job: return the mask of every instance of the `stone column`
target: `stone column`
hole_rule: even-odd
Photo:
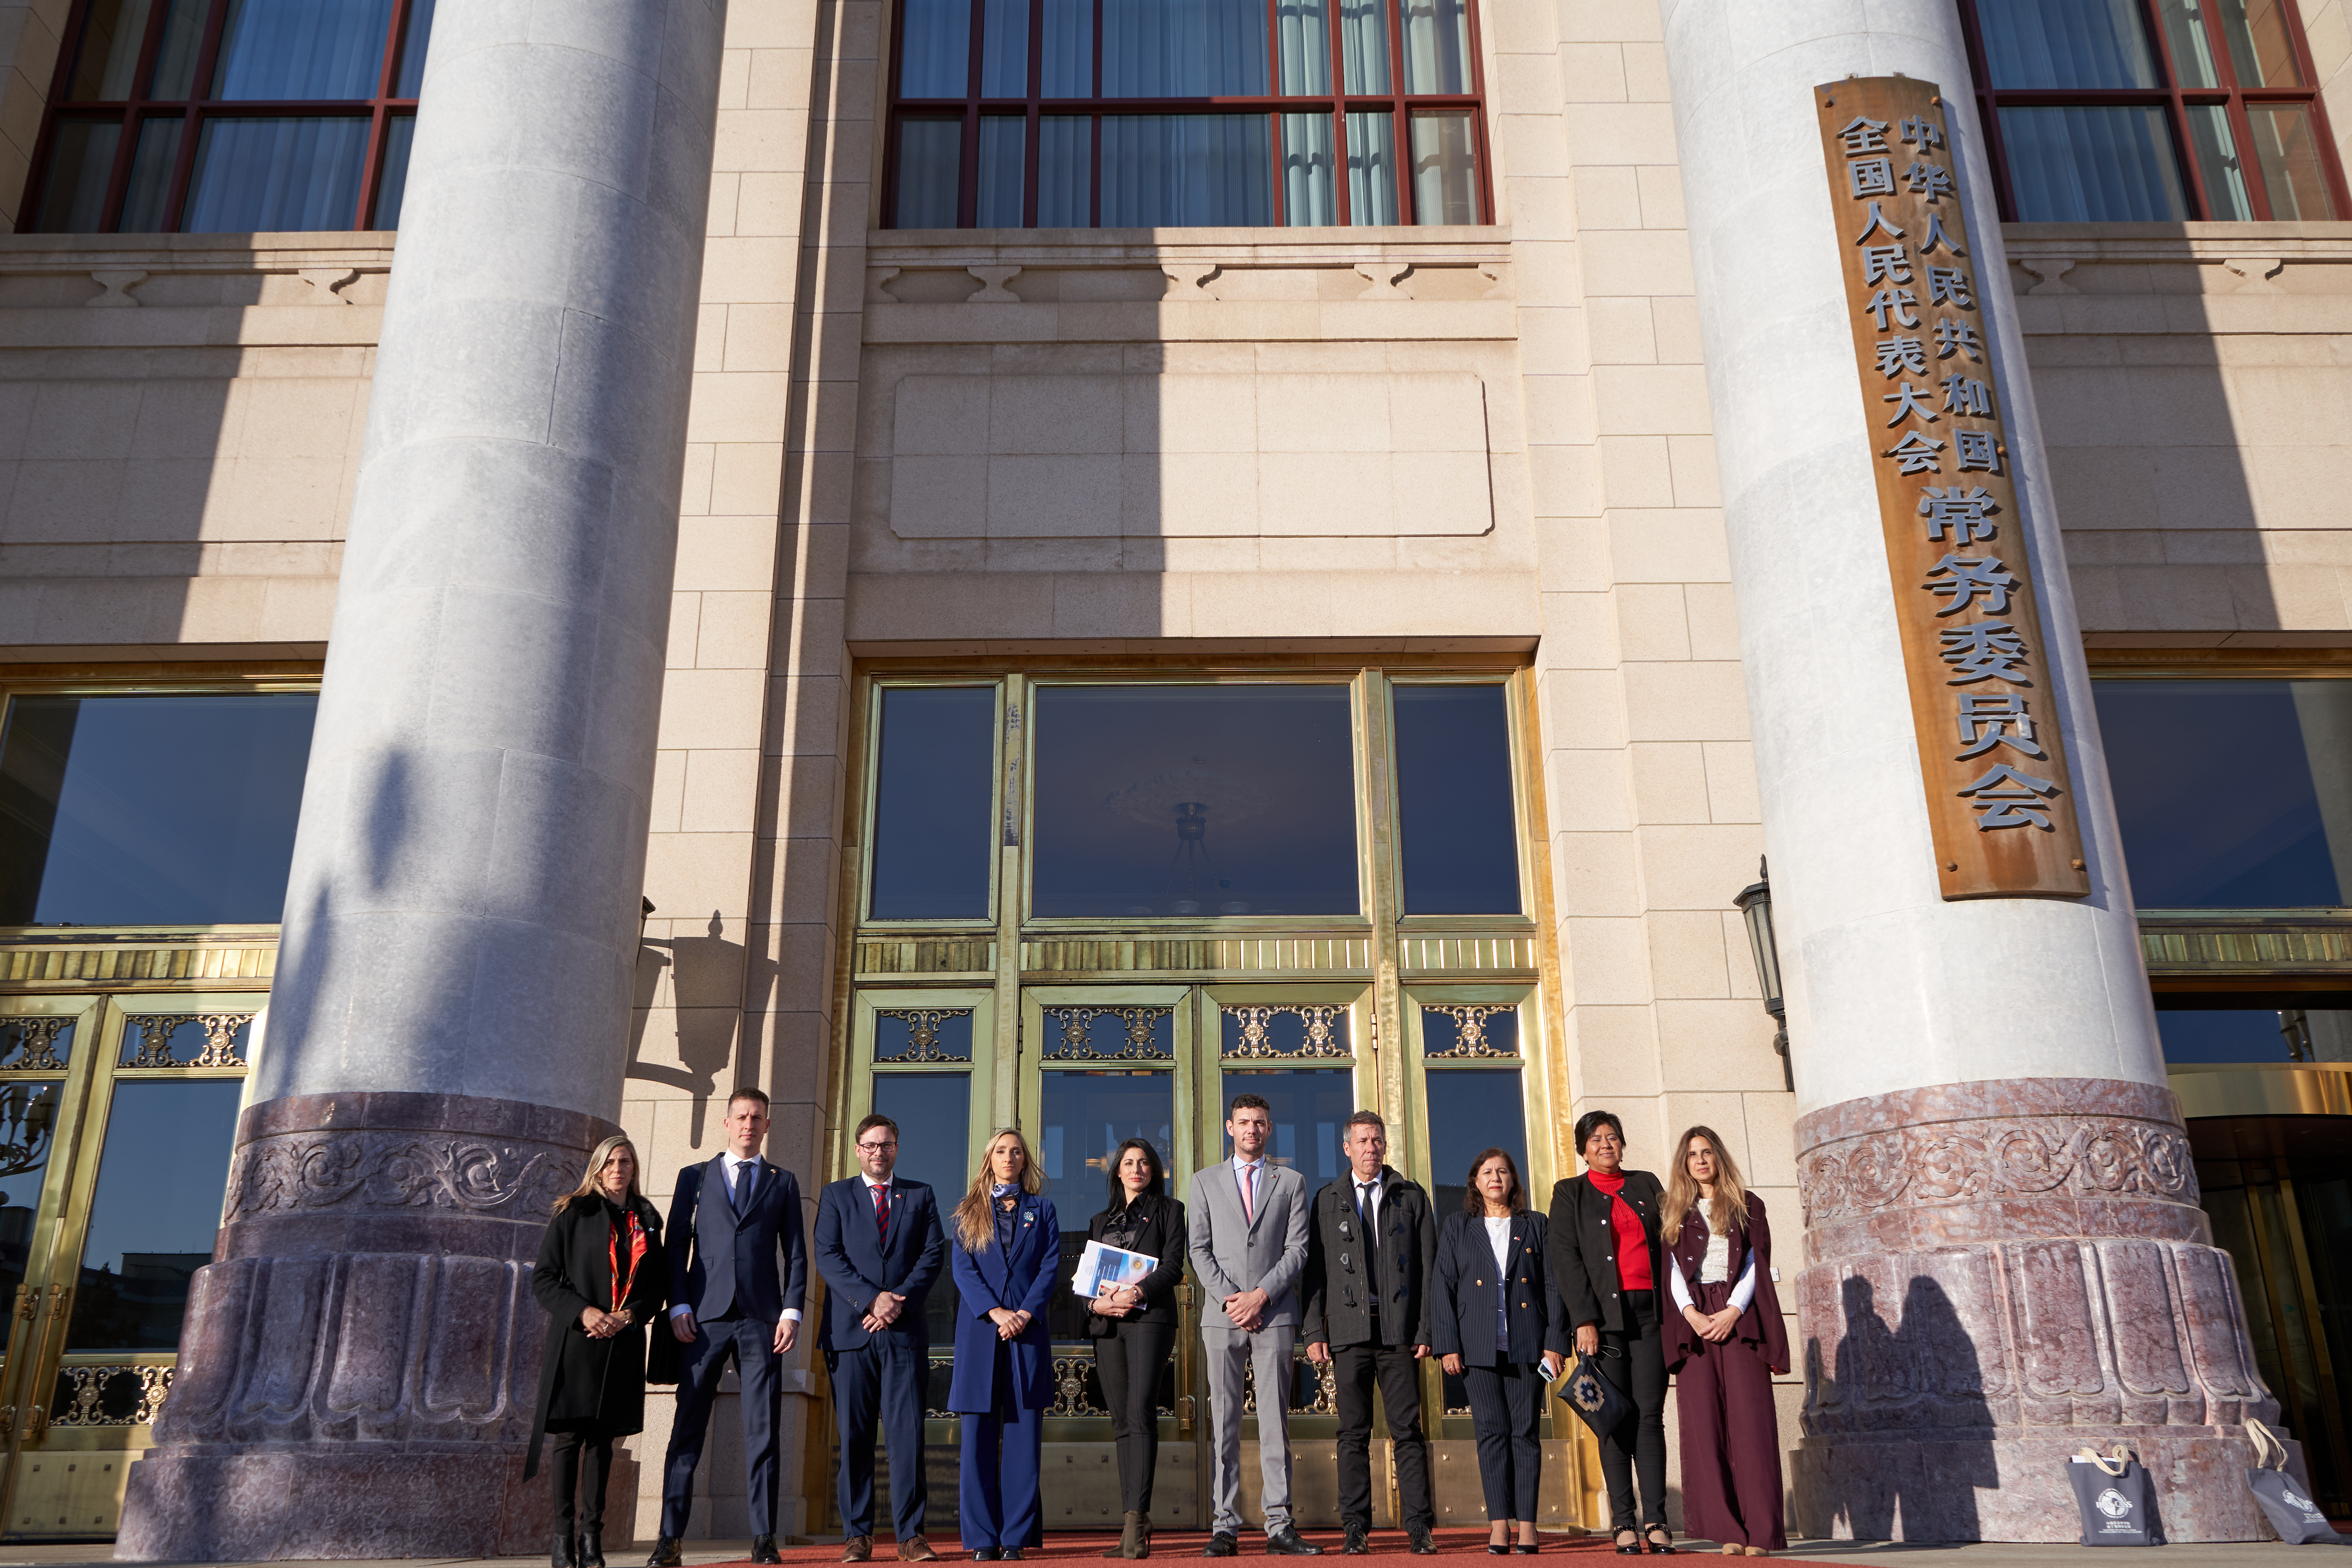
[[[240,1127],[215,1262],[196,1276],[176,1384],[151,1453],[131,1468],[119,1555],[176,1560],[477,1556],[546,1549],[546,1479],[520,1482],[546,1325],[528,1279],[552,1198],[572,1189],[620,1102],[716,108],[724,0],[444,0],[436,18],[287,904],[269,1037]]]
[[[2211,1245],[2177,1105],[2166,1083],[1957,13],[1948,0],[1874,0],[1867,6],[1763,5],[1665,0],[1666,43],[1789,1012],[1806,1229],[1794,1289],[1807,1392],[1792,1526],[1815,1533],[1912,1539],[2074,1540],[2079,1532],[2065,1461],[2081,1446],[2129,1442],[2150,1466],[2174,1541],[2257,1539],[2235,1427],[2244,1411],[2276,1414],[2256,1375],[2229,1260]],[[1816,84],[1895,73],[1941,84],[1946,99],[2019,489],[2040,574],[2057,716],[2071,757],[2093,890],[2087,899],[1943,901],[1938,889],[1871,463],[1872,416],[1857,378],[1814,108]]]

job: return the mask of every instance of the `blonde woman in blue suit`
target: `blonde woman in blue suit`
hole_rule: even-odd
[[[1044,1182],[1023,1134],[1008,1128],[992,1136],[976,1177],[953,1215],[950,1266],[961,1296],[949,1407],[962,1418],[960,1503],[962,1542],[976,1562],[1020,1560],[1041,1529],[1040,1475],[1043,1412],[1052,1402],[1052,1357],[1045,1310],[1058,1277],[1061,1234],[1054,1204],[1038,1194]]]

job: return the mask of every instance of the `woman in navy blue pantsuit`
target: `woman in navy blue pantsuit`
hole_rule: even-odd
[[[961,1541],[975,1561],[1018,1560],[1041,1525],[1039,1488],[1043,1412],[1052,1402],[1051,1350],[1045,1309],[1057,1282],[1061,1239],[1055,1205],[1038,1194],[1043,1181],[1022,1133],[1007,1129],[992,1136],[974,1181],[955,1212],[950,1260],[960,1297],[949,1407],[962,1418],[960,1500]]]

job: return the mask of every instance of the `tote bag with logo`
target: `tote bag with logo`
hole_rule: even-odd
[[[2085,1546],[2142,1546],[2165,1544],[2156,1512],[2153,1488],[2147,1471],[2120,1443],[2105,1458],[2086,1447],[2070,1460],[2069,1478],[2077,1500],[2083,1530],[2079,1543]]]
[[[2284,1445],[2259,1420],[2250,1417],[2244,1422],[2255,1452],[2256,1465],[2246,1471],[2248,1485],[2282,1542],[2292,1544],[2342,1544],[2346,1539],[2331,1528],[2324,1513],[2286,1469],[2288,1452]]]

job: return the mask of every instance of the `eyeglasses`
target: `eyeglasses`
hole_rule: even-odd
[[[855,1146],[862,1152],[878,1153],[898,1147],[896,1140],[885,1142],[861,1142]]]

